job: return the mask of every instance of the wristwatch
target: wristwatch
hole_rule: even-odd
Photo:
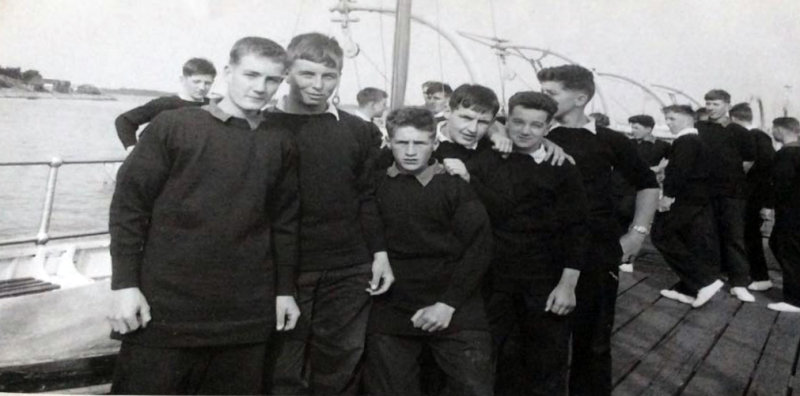
[[[630,228],[630,229],[643,235],[647,235],[649,234],[649,230],[648,227],[643,226],[639,225],[632,225]]]

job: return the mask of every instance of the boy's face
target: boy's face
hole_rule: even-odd
[[[542,81],[540,83],[543,93],[549,96],[556,101],[558,105],[558,109],[554,117],[557,119],[575,109],[580,108],[582,113],[584,107],[588,101],[588,98],[586,94],[582,92],[574,90],[566,89],[560,81]]]
[[[630,123],[631,129],[634,139],[642,139],[648,136],[652,133],[652,128],[647,127],[643,125],[636,123]]]
[[[705,100],[705,106],[708,111],[708,116],[710,120],[715,121],[723,118],[727,115],[730,105],[730,104],[720,99],[716,99],[712,100]]]
[[[485,135],[495,116],[489,112],[479,112],[475,110],[461,107],[455,110],[448,110],[446,114],[446,130],[449,138],[459,145],[466,147],[473,147]]]
[[[380,118],[385,112],[387,108],[387,99],[383,99],[381,100],[372,104],[373,108],[372,108],[374,116]]]
[[[776,141],[783,143],[785,138],[785,132],[783,128],[779,126],[777,126],[773,124],[772,129],[773,136]]]
[[[393,136],[390,140],[389,144],[397,167],[407,173],[414,174],[418,174],[425,170],[428,166],[428,162],[436,146],[435,134],[431,132],[420,130],[412,126],[403,126],[396,129]]]
[[[180,79],[183,91],[187,96],[196,101],[203,101],[210,90],[215,78],[211,75],[206,75],[196,74],[198,75],[182,76]]]
[[[509,137],[512,141],[516,150],[525,153],[530,153],[538,149],[547,133],[549,124],[547,111],[526,108],[518,105],[514,107],[508,118],[507,124],[507,129]]]
[[[339,84],[341,73],[338,68],[330,67],[321,63],[317,63],[302,59],[296,59],[289,68],[287,80],[293,97],[298,100],[304,105],[312,107],[322,107],[332,95]]]
[[[694,125],[694,121],[693,117],[685,114],[673,112],[667,112],[665,115],[665,119],[666,123],[672,134],[677,134],[684,129],[692,127]]]
[[[240,109],[246,111],[259,110],[265,106],[275,93],[283,80],[285,68],[283,63],[269,58],[253,54],[248,54],[240,58],[238,64],[226,65],[225,71],[228,87],[228,98]]]
[[[426,93],[424,96],[425,102],[425,107],[430,111],[435,114],[444,111],[448,105],[449,97],[442,91],[431,93],[430,95]]]

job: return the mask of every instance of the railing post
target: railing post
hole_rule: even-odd
[[[44,202],[42,212],[39,229],[37,235],[37,245],[43,245],[47,243],[49,239],[49,228],[54,200],[58,170],[63,163],[62,159],[58,157],[53,157],[49,164],[50,167]]]

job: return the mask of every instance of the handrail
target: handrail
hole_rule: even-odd
[[[79,160],[64,160],[59,157],[55,157],[48,161],[32,161],[0,162],[0,166],[36,166],[47,165],[50,169],[48,177],[38,231],[35,236],[31,236],[5,240],[0,241],[0,247],[34,242],[37,245],[45,245],[51,240],[66,239],[107,234],[109,230],[95,230],[88,232],[62,234],[53,236],[49,234],[50,222],[52,214],[59,168],[64,165],[106,164],[109,163],[121,163],[124,159],[117,158],[113,159]]]

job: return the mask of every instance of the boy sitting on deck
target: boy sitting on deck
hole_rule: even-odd
[[[186,107],[199,107],[209,103],[207,96],[216,76],[216,69],[210,61],[202,58],[191,58],[183,66],[180,81],[181,86],[178,95],[166,96],[155,99],[122,114],[116,118],[115,125],[118,136],[126,150],[130,152],[137,141],[136,131],[141,125],[151,122],[160,112]]]
[[[775,208],[775,224],[770,238],[769,245],[782,269],[784,302],[767,304],[769,309],[786,312],[800,312],[800,233],[798,229],[800,225],[800,122],[794,117],[781,117],[773,120],[773,132],[776,140],[783,143],[783,147],[775,155],[773,166],[773,176]]]
[[[381,179],[377,192],[378,206],[384,225],[389,258],[393,264],[395,283],[385,295],[375,297],[369,319],[367,343],[365,384],[369,393],[379,395],[421,395],[418,360],[424,348],[429,348],[447,377],[447,388],[454,395],[492,395],[491,342],[479,286],[491,259],[491,234],[489,220],[484,208],[468,184],[459,178],[447,174],[439,162],[429,162],[436,143],[433,116],[428,110],[416,108],[403,108],[393,111],[386,120],[394,162]]]
[[[499,153],[490,150],[481,152],[470,164],[471,183],[490,214],[496,247],[491,270],[487,302],[487,311],[496,353],[501,355],[506,340],[518,324],[521,328],[524,360],[525,388],[514,390],[539,395],[566,394],[570,331],[570,314],[576,305],[575,288],[585,260],[588,206],[580,174],[574,165],[555,166],[545,161],[543,141],[557,108],[556,101],[543,94],[529,91],[516,93],[509,100],[509,114],[506,128],[515,150],[504,160]],[[501,371],[506,367],[499,364],[497,378],[509,378]]]
[[[672,134],[676,136],[671,149],[670,161],[665,170],[665,178],[663,184],[663,196],[660,200],[659,211],[654,220],[652,238],[653,243],[681,281],[671,289],[661,290],[661,296],[691,305],[696,308],[707,303],[724,284],[718,278],[718,259],[715,248],[716,239],[708,183],[710,175],[709,149],[699,136],[694,126],[695,115],[690,106],[682,105],[672,105],[664,108],[666,122]]]

